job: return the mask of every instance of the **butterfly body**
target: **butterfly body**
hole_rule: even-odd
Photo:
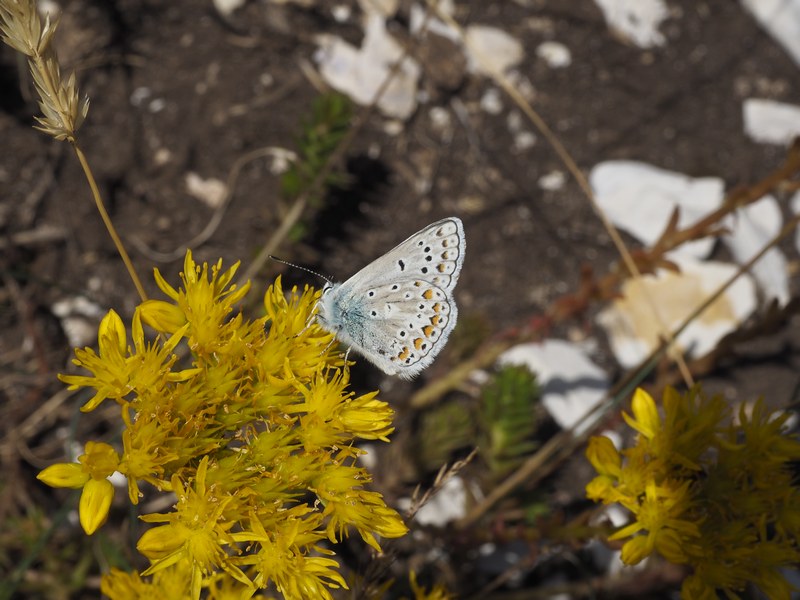
[[[457,308],[452,294],[463,264],[465,245],[463,225],[458,218],[451,217],[429,225],[365,267],[345,282],[325,285],[318,307],[317,320],[321,327],[335,334],[338,340],[361,354],[386,373],[410,379],[430,364],[444,346],[457,320]]]

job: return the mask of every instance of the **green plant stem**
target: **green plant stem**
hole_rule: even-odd
[[[75,140],[72,144],[90,187],[96,206],[107,229],[126,267],[140,297],[143,302],[148,299],[142,284],[135,270],[128,254],[106,210],[93,174],[84,154]]]

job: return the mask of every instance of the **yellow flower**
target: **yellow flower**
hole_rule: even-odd
[[[170,370],[176,358],[172,352],[187,328],[180,329],[160,347],[146,344],[139,309],[135,312],[132,324],[133,353],[127,346],[127,337],[124,325],[115,311],[111,309],[101,322],[98,335],[99,356],[92,348],[76,349],[76,358],[73,363],[92,372],[94,376],[70,375],[59,375],[60,379],[74,389],[81,387],[94,387],[98,393],[80,408],[84,412],[93,411],[105,398],[111,398],[121,403],[130,394],[136,392],[160,390],[169,382],[185,380],[196,372],[192,369],[176,372]]]
[[[800,560],[797,540],[800,535],[800,496],[789,465],[800,456],[800,440],[783,432],[785,417],[772,415],[759,400],[749,416],[742,408],[738,422],[725,424],[730,415],[721,396],[706,397],[697,386],[683,395],[668,387],[662,398],[664,417],[660,418],[654,400],[640,389],[633,398],[633,417],[624,414],[626,422],[639,433],[635,446],[616,452],[610,442],[599,438],[591,439],[586,455],[599,474],[587,487],[588,497],[608,503],[618,502],[630,511],[635,519],[608,539],[625,539],[621,560],[634,565],[655,551],[673,563],[691,565],[693,572],[682,585],[683,598],[710,600],[722,593],[733,599],[749,585],[754,585],[771,598],[789,598],[791,588],[780,570]]]
[[[79,457],[79,463],[61,464],[52,465],[40,472],[37,478],[52,487],[83,488],[79,504],[79,519],[84,530],[89,536],[105,523],[114,495],[113,485],[106,479],[119,468],[119,457],[114,449],[107,444],[88,441],[85,447],[85,453]]]
[[[313,376],[325,366],[342,366],[343,362],[333,342],[333,335],[321,329],[313,318],[313,313],[322,291],[305,288],[302,295],[298,294],[297,288],[293,287],[287,299],[283,291],[280,277],[272,284],[264,295],[264,305],[266,316],[264,324],[267,330],[267,339],[259,354],[259,367],[269,381],[276,386],[281,384],[290,385],[294,379],[305,379]]]
[[[387,403],[375,399],[376,393],[367,394],[354,399],[352,392],[348,392],[349,378],[347,371],[339,371],[329,374],[327,370],[318,371],[308,385],[298,385],[297,389],[303,396],[305,400],[285,407],[288,414],[305,413],[300,420],[300,430],[307,449],[312,450],[319,447],[341,444],[356,437],[388,441],[388,436],[394,429],[391,425],[391,419],[394,413]]]
[[[602,436],[590,438],[586,452],[586,456],[599,474],[586,486],[587,498],[608,503],[618,501],[618,495],[615,491],[615,485],[620,479],[622,472],[621,464],[622,458],[609,438]]]
[[[140,305],[139,308],[143,321],[158,332],[173,334],[179,330],[187,324],[186,316],[179,306],[172,303],[161,300],[147,300]]]
[[[140,517],[147,522],[165,522],[169,524],[150,529],[144,533],[137,544],[137,549],[153,563],[142,575],[149,575],[182,561],[192,565],[191,596],[194,600],[199,598],[203,574],[210,572],[215,568],[221,568],[231,576],[247,586],[251,585],[250,580],[231,561],[224,548],[234,543],[227,531],[236,523],[225,519],[225,508],[234,500],[230,497],[218,498],[213,490],[207,489],[205,482],[209,459],[204,457],[197,470],[193,489],[186,489],[177,477],[173,477],[172,487],[178,499],[175,512],[170,514],[151,514]]]
[[[193,261],[191,251],[186,252],[182,277],[184,289],[176,290],[166,281],[157,269],[154,272],[157,285],[170,298],[174,301],[184,318],[180,318],[177,311],[162,305],[145,305],[145,320],[156,329],[160,327],[170,332],[182,322],[187,323],[190,348],[199,354],[204,355],[212,354],[220,345],[219,330],[233,309],[234,305],[246,295],[250,287],[249,281],[239,289],[231,283],[239,266],[238,262],[226,271],[222,272],[222,259],[212,266],[210,275],[207,263],[200,266]]]
[[[312,488],[324,505],[324,514],[328,519],[326,530],[328,538],[332,541],[337,541],[347,534],[347,526],[354,526],[363,540],[380,553],[381,549],[374,534],[389,538],[403,537],[408,530],[398,513],[385,505],[382,496],[378,493],[361,489],[362,485],[370,480],[368,474],[361,468],[338,465],[321,472],[313,482]]]
[[[111,600],[189,600],[190,581],[191,575],[187,564],[180,562],[155,574],[150,581],[146,581],[136,572],[128,573],[113,567],[108,573],[104,574],[101,580],[101,593]]]
[[[99,355],[92,348],[76,349],[73,363],[95,373],[94,377],[65,375],[59,375],[60,380],[68,384],[71,391],[80,387],[94,387],[98,392],[80,409],[86,412],[92,410],[106,398],[121,400],[130,392],[126,350],[127,339],[124,325],[118,314],[111,309],[100,323],[98,334]]]
[[[347,588],[347,584],[337,570],[338,564],[334,559],[308,555],[302,548],[309,548],[318,553],[334,554],[315,545],[323,536],[318,533],[319,515],[303,518],[310,510],[299,506],[285,513],[279,522],[274,524],[267,530],[256,515],[251,515],[249,531],[232,535],[237,540],[258,543],[258,550],[239,560],[243,564],[253,565],[256,573],[253,583],[264,588],[271,581],[286,600],[302,600],[309,598],[333,599],[329,589]]]
[[[679,564],[686,561],[686,555],[681,549],[681,540],[700,536],[697,524],[679,518],[690,506],[689,482],[687,481],[677,486],[673,485],[657,486],[652,480],[646,487],[645,497],[636,510],[637,521],[611,535],[608,540],[624,539],[642,530],[646,531],[646,535],[634,537],[623,546],[622,559],[626,564],[636,564],[655,550],[674,563]]]
[[[387,403],[376,399],[377,392],[372,392],[346,401],[339,412],[339,420],[344,430],[362,439],[377,439],[385,442],[389,441],[388,437],[394,430],[392,423],[394,412]]]
[[[122,435],[123,443],[123,459],[120,466],[120,471],[124,473],[128,480],[128,486],[129,498],[132,504],[138,504],[140,493],[138,485],[138,480],[144,480],[155,486],[168,487],[168,482],[164,482],[165,465],[179,459],[179,453],[171,447],[175,442],[161,422],[143,416],[133,424],[124,412],[124,419],[127,426]]]
[[[631,403],[633,412],[633,418],[623,411],[623,417],[630,427],[640,432],[643,436],[649,440],[653,439],[661,428],[661,421],[654,401],[650,395],[641,388],[637,388]]]
[[[37,476],[37,479],[52,487],[63,487],[77,489],[82,488],[91,476],[77,463],[58,463],[50,466],[41,471]]]
[[[64,376],[70,385],[94,387],[98,393],[83,409],[90,410],[108,397],[118,401],[123,428],[121,456],[88,450],[80,464],[56,466],[42,475],[52,484],[82,487],[81,516],[87,530],[94,530],[106,517],[113,491],[104,477],[116,470],[127,476],[129,501],[139,503],[144,480],[160,492],[173,492],[178,499],[171,511],[141,517],[155,526],[141,536],[136,548],[152,562],[146,571],[128,577],[116,572],[103,579],[109,597],[159,597],[156,586],[181,590],[165,597],[251,598],[259,588],[280,590],[286,598],[329,598],[332,589],[347,587],[327,540],[340,541],[352,526],[377,551],[379,537],[399,537],[408,531],[400,517],[379,494],[363,488],[371,480],[366,470],[351,466],[362,452],[354,443],[358,439],[387,440],[392,430],[393,410],[373,393],[356,396],[350,391],[348,371],[331,335],[314,323],[314,312],[321,292],[309,288],[284,295],[279,278],[264,296],[266,317],[248,321],[235,306],[249,288],[231,285],[237,266],[224,271],[221,264],[197,266],[187,252],[181,289],[171,287],[157,271],[156,280],[168,299],[143,302],[134,312],[128,340],[122,320],[112,311],[101,326],[98,355],[88,349],[76,352],[78,364],[90,370],[91,376]],[[158,334],[147,342],[143,325],[152,326]],[[176,355],[187,355],[187,368],[178,367]],[[173,573],[181,585],[170,586],[168,573]],[[84,514],[96,519],[84,522]]]

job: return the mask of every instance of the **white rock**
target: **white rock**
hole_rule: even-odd
[[[365,35],[361,48],[357,48],[335,36],[324,34],[317,37],[318,49],[314,55],[322,76],[331,86],[351,97],[357,103],[363,105],[371,104],[393,65],[403,54],[403,49],[386,31],[384,19],[380,14],[367,14],[366,18]],[[417,105],[417,86],[420,74],[420,66],[412,59],[407,57],[376,105],[385,115],[404,120],[412,114]]]
[[[343,23],[347,22],[350,18],[352,13],[351,7],[344,4],[340,4],[335,6],[331,8],[331,14],[335,20],[339,23]]]
[[[219,179],[213,178],[204,179],[195,172],[188,172],[185,178],[186,187],[189,194],[202,202],[210,208],[215,209],[222,205],[227,193],[227,185]]]
[[[489,88],[483,94],[480,101],[480,105],[483,110],[489,114],[496,115],[502,111],[503,107],[501,91],[496,88]]]
[[[54,315],[60,319],[62,328],[70,345],[74,347],[83,347],[93,345],[97,342],[97,330],[99,323],[105,312],[99,305],[82,296],[73,296],[55,302],[51,308]]]
[[[378,15],[384,18],[390,18],[394,16],[398,9],[399,0],[358,0],[358,3],[362,11],[366,14],[372,15],[370,14]]]
[[[498,363],[503,365],[514,364],[527,366],[535,375],[542,389],[542,405],[562,428],[569,429],[576,425],[580,419],[597,405],[603,398],[608,385],[607,377],[603,370],[593,363],[578,345],[566,341],[553,339],[537,344],[522,344],[509,349],[499,358]],[[588,429],[597,420],[593,417],[575,429],[577,434]]]
[[[640,282],[628,280],[621,290],[623,296],[598,315],[598,322],[604,327],[617,360],[625,368],[635,367],[656,348],[663,332],[659,322],[672,331],[719,287],[738,271],[736,266],[718,262],[700,262],[688,257],[672,257],[681,269],[681,274],[662,269],[655,275],[644,275]],[[726,292],[687,327],[677,341],[683,352],[692,357],[700,357],[714,349],[721,338],[735,329],[752,313],[756,306],[755,286],[749,277],[741,276],[733,283]],[[646,289],[661,319],[655,318],[652,306],[643,293],[642,286]]]
[[[668,9],[666,3],[662,0],[594,0],[603,13],[607,25],[635,45],[642,48],[648,48],[665,44],[665,39],[658,29],[662,21],[668,17]]]
[[[541,189],[548,191],[557,191],[563,188],[563,187],[566,182],[566,176],[564,172],[559,170],[554,170],[540,177],[537,183]]]
[[[459,520],[466,516],[468,497],[466,486],[464,480],[456,475],[447,480],[436,494],[417,512],[415,520],[421,525],[429,525],[441,527],[452,521]]]
[[[458,31],[434,16],[430,16],[427,20],[426,30],[446,38],[452,41],[460,44],[460,35]],[[426,20],[427,9],[419,4],[413,4],[410,9],[409,28],[410,32],[414,35],[419,35]],[[440,0],[437,5],[437,10],[452,17],[455,11],[453,0]]]
[[[450,113],[446,108],[440,107],[432,107],[429,111],[428,115],[432,127],[439,132],[450,132],[452,129],[452,118]]]
[[[558,42],[552,41],[547,41],[539,45],[536,50],[537,56],[545,61],[549,67],[557,69],[566,67],[571,64],[571,53],[567,46]]]
[[[608,161],[595,165],[590,174],[590,182],[600,207],[615,225],[634,236],[647,246],[654,244],[661,236],[675,208],[680,207],[679,227],[684,228],[694,223],[721,206],[724,199],[724,182],[718,178],[692,178],[686,175],[661,169],[645,163],[633,161]],[[693,256],[699,258],[707,257],[713,248],[714,240],[710,238],[682,244],[668,256]]]
[[[213,4],[216,9],[220,14],[224,16],[228,16],[246,3],[246,0],[213,0]]]
[[[148,109],[151,113],[156,114],[164,110],[167,104],[165,99],[161,98],[156,98],[151,100],[148,105]]]
[[[264,149],[272,159],[272,161],[269,168],[272,175],[281,175],[286,172],[297,159],[297,154],[293,151],[285,148],[277,147],[268,147]]]
[[[743,103],[743,114],[745,133],[756,142],[769,144],[788,145],[796,136],[800,136],[800,106],[778,102],[773,100],[748,98]]]
[[[144,101],[150,98],[152,94],[151,88],[140,86],[133,90],[130,96],[129,100],[132,105],[137,107],[142,105]]]
[[[494,74],[501,74],[518,64],[524,57],[524,51],[521,43],[503,30],[492,27],[480,25],[471,25],[466,30],[465,37],[466,51],[470,70],[477,73],[490,76]]]
[[[523,152],[529,149],[535,145],[537,141],[537,136],[533,132],[527,131],[520,131],[514,135],[514,150],[517,152]]]
[[[731,252],[736,262],[741,265],[747,262],[778,234],[783,224],[783,217],[775,197],[767,195],[754,203],[741,208],[723,222],[730,233],[721,238]],[[781,305],[785,305],[790,298],[787,260],[782,252],[777,248],[773,247],[752,267],[750,272],[759,285],[767,301],[777,299]]]
[[[800,66],[800,0],[741,0],[742,5],[756,18],[759,23],[786,51],[798,66]]]

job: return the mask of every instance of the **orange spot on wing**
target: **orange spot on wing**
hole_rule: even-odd
[[[438,302],[434,304],[432,308],[434,312],[438,313],[441,309],[441,306]]]
[[[420,350],[421,347],[424,341],[423,338],[417,338],[413,341],[415,349]]]
[[[438,271],[441,272],[445,272],[446,268],[446,266],[444,263],[440,263],[437,268]]]
[[[431,337],[432,334],[435,328],[431,325],[427,325],[427,326],[422,327],[423,333],[426,337]]]
[[[430,300],[433,296],[433,292],[431,289],[427,289],[429,290],[424,291],[422,295],[423,298],[427,300]]]
[[[410,352],[410,351],[408,347],[403,347],[403,350],[397,355],[397,359],[404,360],[409,356]]]
[[[440,317],[437,315],[433,315],[435,316],[431,317],[430,322],[434,327],[437,326],[440,320]]]

